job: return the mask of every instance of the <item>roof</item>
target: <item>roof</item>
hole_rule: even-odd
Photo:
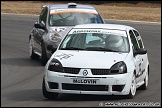
[[[70,3],[66,3],[68,4],[52,4],[48,5],[50,9],[61,8],[67,8],[65,9],[70,8],[68,7]],[[79,8],[88,9],[95,9],[93,6],[80,4],[74,3],[71,4],[77,4],[75,8]]]
[[[91,28],[89,29],[93,28],[92,29],[94,28],[95,29],[114,29],[125,30],[129,28],[130,29],[132,29],[132,27],[124,25],[114,24],[80,24],[82,25],[77,25],[73,28],[78,28],[87,29]]]

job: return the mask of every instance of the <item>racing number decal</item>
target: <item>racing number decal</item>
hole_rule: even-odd
[[[138,73],[140,73],[142,69],[141,70],[142,66],[140,61],[139,65],[139,69]]]
[[[136,59],[136,68],[137,76],[135,77],[139,77],[141,75],[142,71],[141,72],[142,68],[142,59],[139,55]]]
[[[143,73],[142,66],[142,62],[143,62],[141,57],[138,57],[137,67],[136,72],[137,70],[137,77],[141,76]]]

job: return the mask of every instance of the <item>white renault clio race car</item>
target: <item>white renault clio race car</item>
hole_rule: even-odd
[[[146,89],[148,85],[149,67],[149,63],[147,54],[147,50],[144,47],[142,39],[138,31],[130,26],[111,24],[84,24],[82,25],[78,25],[73,28],[64,38],[60,44],[56,51],[51,57],[47,63],[45,67],[44,77],[43,78],[42,89],[44,97],[49,99],[53,99],[57,97],[59,93],[84,94],[112,95],[125,95],[129,98],[133,98],[135,96],[136,90],[139,87],[143,89]],[[51,46],[46,47],[50,50],[53,50]]]

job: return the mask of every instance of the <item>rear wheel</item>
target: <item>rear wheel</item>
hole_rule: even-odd
[[[139,88],[142,90],[146,90],[148,85],[148,76],[149,78],[148,71],[150,70],[146,71],[146,75],[144,80],[144,84]]]
[[[42,48],[41,59],[41,63],[43,66],[46,65],[47,61],[48,61],[46,52],[44,43],[42,43],[41,48]]]
[[[32,42],[33,44],[33,42],[31,38],[30,37],[29,44],[29,54],[31,59],[38,59],[40,57],[34,53],[33,48]]]
[[[133,74],[131,87],[130,86],[130,91],[128,95],[127,94],[127,98],[131,98],[130,99],[134,97],[136,93],[136,81],[135,74]]]
[[[58,97],[58,93],[49,92],[47,91],[45,85],[45,81],[43,77],[42,89],[43,95],[45,98],[52,99],[56,99]]]

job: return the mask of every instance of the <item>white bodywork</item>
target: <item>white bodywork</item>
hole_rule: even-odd
[[[44,74],[46,90],[49,92],[62,93],[83,94],[90,94],[115,95],[127,95],[129,94],[132,82],[132,77],[134,73],[134,71],[136,71],[136,75],[140,74],[137,72],[138,68],[138,62],[142,63],[142,69],[144,69],[145,70],[142,75],[139,76],[141,77],[137,77],[136,80],[137,88],[143,84],[144,84],[144,79],[148,70],[148,66],[149,64],[147,54],[141,55],[133,56],[132,45],[129,35],[128,34],[128,39],[130,47],[130,49],[129,53],[110,52],[102,51],[91,51],[71,50],[61,50],[57,49],[57,50],[51,57],[47,63],[45,67],[45,72]],[[127,68],[127,73],[122,74],[106,75],[93,75],[91,71],[91,69],[109,69],[116,63],[120,61],[122,61],[126,64]],[[77,90],[68,90],[62,89],[62,83],[71,84],[78,84],[83,85],[81,84],[88,85],[108,85],[104,87],[109,86],[107,90],[100,91],[94,90],[96,91]],[[53,58],[59,60],[63,67],[66,67],[81,68],[78,74],[73,74],[58,72],[49,71],[48,68],[49,64]],[[128,33],[129,29],[135,29],[128,26],[117,25],[113,24],[96,24],[94,27],[94,24],[85,24],[83,25],[79,25],[73,28],[73,29],[78,28],[86,29],[87,28],[95,28],[110,29],[108,28],[115,29],[124,30]],[[112,89],[112,85],[124,85],[124,88],[120,91],[113,91]],[[54,82],[58,83],[58,89],[50,89],[48,83],[49,82]],[[143,61],[139,61],[141,60],[141,57]],[[87,72],[85,76],[85,71]]]

